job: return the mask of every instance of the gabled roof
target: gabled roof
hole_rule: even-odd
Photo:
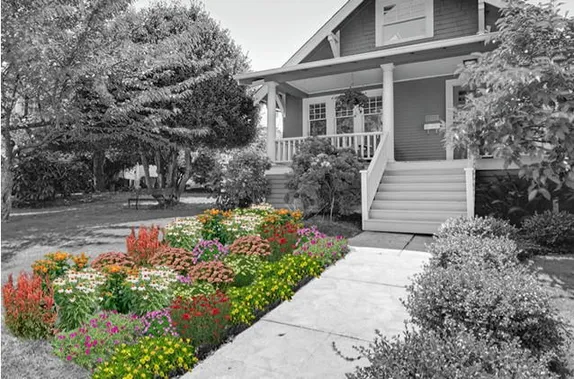
[[[284,67],[299,64],[309,54],[343,22],[364,0],[348,0],[339,10],[297,51],[283,66]]]

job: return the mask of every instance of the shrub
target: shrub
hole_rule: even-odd
[[[125,289],[125,280],[131,273],[133,276],[136,271],[122,266],[108,265],[101,270],[105,274],[105,280],[99,290],[101,298],[101,309],[108,311],[116,311],[122,313],[128,313],[130,310],[130,302]]]
[[[268,241],[256,235],[251,235],[238,238],[230,245],[229,250],[230,254],[243,255],[252,255],[262,257],[271,255],[271,247]]]
[[[214,152],[209,150],[202,150],[197,153],[191,164],[191,168],[192,178],[193,182],[202,186],[208,183],[209,179],[210,181],[211,174],[217,167],[219,163],[216,159]]]
[[[120,252],[107,252],[99,255],[93,260],[90,266],[95,269],[101,271],[104,267],[109,266],[116,266],[128,268],[131,268],[135,266],[135,264],[132,258],[124,253]]]
[[[549,379],[558,377],[548,371],[548,359],[533,357],[530,352],[519,347],[516,342],[499,342],[486,338],[476,338],[472,333],[460,328],[453,328],[449,333],[440,333],[423,329],[417,332],[406,330],[403,336],[389,339],[378,332],[374,342],[367,348],[357,348],[361,355],[370,363],[365,367],[357,368],[354,373],[346,375],[350,379],[434,378],[480,378]]]
[[[142,333],[147,336],[156,337],[169,336],[178,337],[177,331],[173,327],[169,308],[159,310],[146,313],[141,319],[143,324],[143,328]]]
[[[169,305],[173,296],[173,291],[172,286],[177,280],[177,275],[170,269],[160,267],[156,269],[143,269],[136,275],[129,276],[126,280],[126,294],[130,307],[131,311],[140,316],[152,311],[165,308]]]
[[[92,371],[97,365],[110,358],[115,347],[121,344],[130,344],[135,342],[138,334],[142,328],[142,322],[136,317],[132,315],[126,315],[114,313],[104,312],[97,315],[78,328],[66,333],[58,334],[52,341],[54,354],[64,360],[71,361]]]
[[[188,277],[194,282],[207,282],[217,287],[229,283],[233,282],[234,278],[233,270],[220,261],[212,261],[208,262],[200,262],[189,270]]]
[[[267,259],[273,262],[277,261],[286,255],[292,254],[295,248],[298,239],[297,232],[300,225],[294,223],[290,221],[288,221],[284,224],[266,221],[266,223],[262,226],[261,237],[265,238],[269,243],[271,247],[271,254]]]
[[[229,322],[229,315],[230,305],[229,298],[219,291],[213,294],[196,296],[190,299],[176,298],[170,308],[171,315],[174,326],[180,336],[191,339],[196,347],[203,345],[213,346],[219,344],[225,336],[225,330]]]
[[[9,330],[16,336],[20,337],[37,339],[47,337],[52,333],[57,317],[54,307],[54,300],[53,293],[50,286],[44,291],[42,278],[36,275],[31,276],[26,273],[20,273],[15,286],[11,273],[8,277],[8,281],[2,287],[2,296],[5,313],[4,321]]]
[[[217,240],[225,245],[231,241],[233,236],[230,235],[223,223],[225,219],[231,215],[230,211],[224,212],[217,209],[210,209],[197,216],[198,221],[202,223],[203,227],[202,232],[202,240]]]
[[[241,287],[250,285],[255,279],[262,264],[262,260],[258,256],[252,255],[243,255],[231,254],[225,258],[224,263],[233,270],[234,276],[233,286]]]
[[[503,341],[508,341],[519,337],[522,346],[536,352],[554,352],[561,347],[562,339],[560,332],[561,324],[555,317],[555,313],[548,296],[539,285],[535,277],[525,267],[511,266],[501,270],[472,262],[466,264],[447,267],[427,267],[422,273],[415,276],[411,285],[407,287],[409,294],[405,305],[415,323],[421,327],[437,331],[444,329],[446,320],[452,320],[463,325],[475,334],[492,333],[493,338]]]
[[[469,219],[465,216],[461,216],[462,217],[448,219],[447,221],[440,226],[436,236],[438,238],[444,238],[453,235],[467,235],[479,237],[506,237],[513,238],[517,233],[517,229],[512,226],[507,222],[503,220],[490,217],[474,217]]]
[[[347,240],[340,236],[338,237],[312,238],[307,242],[302,244],[302,246],[294,251],[293,255],[306,255],[314,258],[320,262],[323,266],[327,266],[339,259],[348,252]]]
[[[152,266],[164,266],[169,268],[182,275],[186,275],[192,267],[194,263],[194,254],[190,251],[180,248],[175,248],[167,246],[162,246],[149,261]]]
[[[525,219],[522,226],[522,232],[525,237],[540,245],[551,248],[559,247],[568,247],[574,245],[574,214],[569,213],[564,211],[560,212],[555,212],[547,211],[541,214],[536,214]]]
[[[121,345],[115,349],[114,353],[111,359],[98,366],[91,378],[96,379],[136,378],[148,379],[172,377],[182,375],[191,370],[198,360],[193,354],[194,350],[189,343],[190,341],[169,336],[155,338],[145,337],[132,346]]]
[[[55,301],[58,307],[58,327],[63,330],[73,330],[89,320],[91,315],[98,309],[100,305],[99,296],[101,292],[101,287],[105,282],[105,276],[98,272],[90,268],[78,272],[68,271],[65,276],[56,279],[53,283],[55,294]]]
[[[176,248],[182,248],[191,251],[196,245],[202,237],[203,224],[195,217],[190,217],[192,218],[177,219],[166,226],[164,234],[164,241],[170,246]]]
[[[220,177],[215,180],[214,189],[217,205],[223,209],[244,208],[253,204],[257,204],[262,202],[268,194],[270,190],[270,186],[268,181],[265,177],[265,171],[271,168],[271,162],[267,157],[254,151],[239,151],[233,155],[231,159],[223,169]]]
[[[293,193],[289,196],[300,201],[306,213],[318,213],[329,214],[332,220],[334,215],[338,216],[351,214],[360,203],[360,172],[362,166],[356,154],[350,149],[337,149],[327,140],[315,138],[311,138],[302,143],[293,159],[292,167],[293,171],[287,186]]]
[[[148,265],[150,260],[158,251],[162,244],[159,235],[160,231],[159,227],[151,226],[149,229],[145,227],[140,227],[136,236],[135,230],[132,228],[130,235],[126,239],[127,251],[127,255],[134,261],[136,265]]]
[[[483,263],[499,269],[503,269],[508,266],[513,265],[518,263],[518,256],[520,252],[515,242],[505,237],[486,238],[482,237],[463,235],[453,235],[437,239],[428,246],[428,252],[432,254],[431,264],[443,267],[447,267],[451,265],[462,264],[470,260]]]
[[[203,240],[198,243],[192,252],[194,259],[194,264],[201,262],[206,262],[210,261],[221,260],[228,254],[228,250],[222,243],[217,240]]]

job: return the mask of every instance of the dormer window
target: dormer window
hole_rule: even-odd
[[[433,36],[433,0],[377,0],[376,5],[376,46],[383,46],[405,42],[419,39],[428,38]]]

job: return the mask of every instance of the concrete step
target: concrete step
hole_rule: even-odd
[[[380,192],[437,192],[461,192],[465,193],[466,189],[466,183],[442,183],[383,183],[379,185],[378,190]]]
[[[466,202],[466,192],[457,191],[449,192],[442,191],[438,192],[434,191],[400,191],[392,191],[390,192],[378,192],[375,196],[375,200],[390,201],[443,201],[447,202],[452,201],[462,201]]]
[[[454,160],[446,161],[448,160],[430,161],[401,161],[389,162],[386,167],[391,170],[423,170],[446,169],[462,169],[468,166],[468,162],[465,158],[464,160]]]
[[[463,174],[441,175],[388,175],[387,175],[386,171],[382,179],[382,183],[465,183],[465,177]]]
[[[420,210],[422,211],[427,210],[450,211],[457,211],[466,212],[466,201],[394,201],[376,200],[372,203],[371,210]]]
[[[416,221],[394,220],[381,220],[371,219],[364,221],[364,230],[369,231],[379,231],[388,232],[405,233],[428,234],[435,234],[442,222]]]
[[[384,172],[384,176],[437,176],[460,175],[464,175],[465,172],[463,168],[451,168],[419,169],[414,168],[404,169],[393,169],[387,168]]]
[[[286,188],[276,187],[272,187],[271,189],[271,193],[274,194],[283,194],[283,195],[289,192],[290,191]]]
[[[424,210],[426,211],[418,210],[370,210],[369,215],[370,219],[385,220],[417,221],[432,222],[439,222],[441,223],[452,217],[457,217],[466,214],[466,212],[456,211]]]

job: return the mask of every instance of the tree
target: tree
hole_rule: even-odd
[[[130,0],[82,0],[78,1],[64,0],[59,1],[41,0],[2,0],[2,192],[2,221],[9,217],[11,206],[10,198],[13,179],[13,167],[20,153],[40,148],[60,139],[75,117],[77,112],[73,99],[79,78],[90,77],[104,77],[111,66],[108,59],[110,50],[119,49],[107,33],[111,20],[127,8]]]
[[[512,0],[502,11],[502,16],[497,23],[500,32],[495,41],[498,45],[493,51],[479,55],[477,63],[460,70],[460,77],[464,84],[471,92],[464,107],[456,113],[453,127],[446,137],[456,146],[468,147],[475,155],[480,151],[486,151],[504,159],[506,168],[513,163],[520,167],[519,176],[530,179],[529,198],[534,199],[539,193],[550,200],[551,195],[548,189],[554,182],[558,190],[564,186],[574,189],[574,173],[573,168],[574,150],[574,19],[561,16],[554,0],[539,6],[530,5],[520,0]]]

